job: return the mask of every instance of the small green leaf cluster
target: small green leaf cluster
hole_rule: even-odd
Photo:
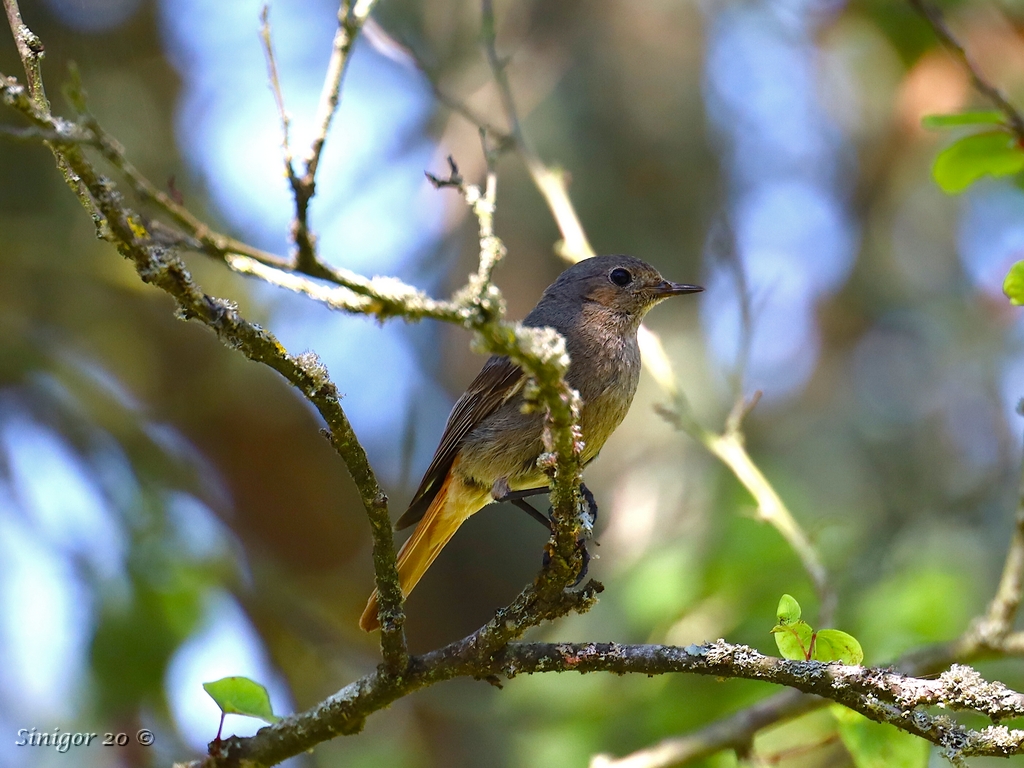
[[[260,719],[269,723],[273,723],[281,719],[273,713],[268,693],[264,686],[248,678],[241,676],[230,676],[211,682],[203,683],[203,688],[213,699],[224,714],[236,714]]]
[[[777,625],[771,630],[783,658],[794,660],[814,660],[824,662],[838,661],[850,665],[861,664],[864,655],[860,643],[851,635],[840,630],[832,629],[812,630],[809,624],[801,619],[801,609],[798,602],[790,595],[784,594],[780,600],[777,611]]]
[[[988,130],[971,133],[956,140],[937,155],[932,170],[933,178],[942,190],[949,194],[959,194],[985,176],[1000,177],[1017,174],[1024,170],[1024,146],[1021,139],[1010,130],[1003,113],[996,111],[973,111],[954,114],[930,115],[923,118],[922,123],[925,128],[936,130],[974,126],[991,126]],[[1024,305],[1024,262],[1016,262],[1003,283],[1003,290],[1013,305]]]
[[[1008,128],[1002,113],[995,111],[974,111],[955,114],[926,116],[922,122],[924,127],[935,130],[973,126],[995,126],[988,130],[969,134],[956,140],[938,154],[932,168],[933,177],[942,190],[949,194],[959,194],[986,175],[997,177],[1011,175],[1024,170],[1024,151],[1018,138]]]

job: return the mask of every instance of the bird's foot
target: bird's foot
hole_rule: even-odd
[[[582,564],[576,579],[571,586],[576,587],[586,578],[592,557],[587,546],[588,541],[592,538],[594,526],[597,520],[598,508],[594,495],[585,484],[581,483],[580,491],[587,509],[580,514],[581,530],[576,542],[576,549],[580,553]],[[546,550],[543,563],[545,567],[549,564],[550,558]],[[549,509],[549,519],[553,514],[553,509]],[[553,521],[551,525],[553,530]],[[595,545],[599,544],[595,541]]]
[[[587,541],[591,539],[598,514],[598,506],[594,495],[585,484],[580,484],[580,492],[586,508],[580,513],[581,533],[576,542],[576,548],[580,553],[582,564],[581,569],[572,587],[578,586],[587,575],[592,557],[587,546]],[[525,500],[530,497],[547,493],[550,488],[542,487],[511,492],[506,485],[496,483],[492,489],[492,496],[499,502],[507,501],[525,512],[546,527],[550,532],[554,533],[553,509],[549,508],[547,516],[543,514]],[[550,562],[550,555],[545,551],[542,564],[546,568]]]
[[[587,577],[591,556],[587,547],[587,542],[585,538],[581,537],[576,540],[576,549],[580,552],[581,560],[581,567],[576,579],[569,588],[575,588]],[[546,548],[543,555],[542,564],[546,569],[550,563],[550,556],[549,552]]]

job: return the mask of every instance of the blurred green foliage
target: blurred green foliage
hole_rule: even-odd
[[[822,629],[814,631],[808,623],[801,618],[802,611],[797,601],[791,595],[783,594],[776,611],[777,623],[771,631],[774,635],[781,656],[786,659],[799,660],[814,660],[824,662],[838,661],[850,665],[860,664],[863,660],[864,654],[859,642],[852,636],[842,630],[832,629]]]

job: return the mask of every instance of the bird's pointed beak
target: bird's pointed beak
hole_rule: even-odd
[[[659,285],[655,286],[654,291],[659,298],[701,292],[705,289],[697,285],[676,283],[664,280]]]

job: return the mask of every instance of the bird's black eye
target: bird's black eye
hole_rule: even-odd
[[[611,271],[608,278],[617,286],[623,287],[632,282],[633,278],[631,274],[627,269],[621,268],[616,268]]]

